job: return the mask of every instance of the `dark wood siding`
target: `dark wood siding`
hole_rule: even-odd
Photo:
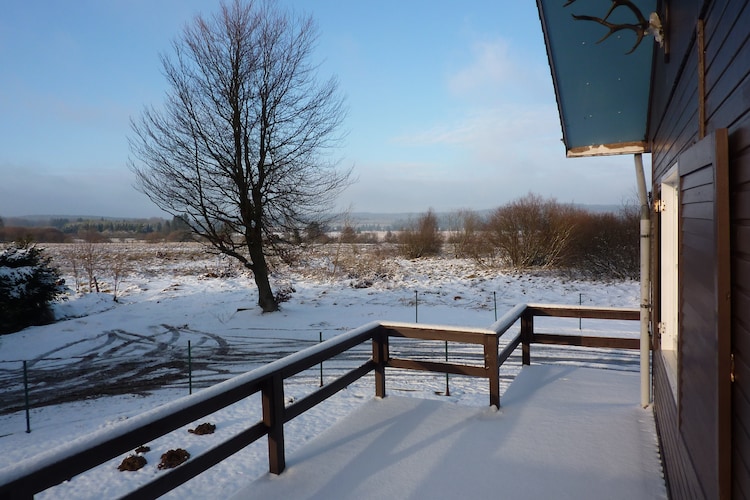
[[[654,192],[657,193],[661,178],[677,159],[701,139],[701,127],[708,135],[719,129],[728,128],[728,169],[718,172],[708,163],[697,162],[683,178],[682,190],[681,255],[683,270],[681,285],[681,347],[680,398],[675,402],[658,353],[654,356],[655,411],[664,448],[666,470],[674,498],[696,498],[696,486],[690,480],[690,467],[694,468],[704,494],[707,498],[750,498],[750,308],[750,4],[747,0],[685,1],[670,0],[659,3],[668,10],[670,53],[667,58],[657,50],[654,68],[649,133],[652,145]],[[699,74],[699,38],[695,31],[699,20],[703,21],[705,74]],[[711,193],[717,180],[729,183],[729,195],[714,200]],[[735,383],[723,383],[730,375],[729,350],[734,354]],[[725,353],[715,357],[706,356],[702,349]],[[700,96],[701,78],[705,81],[705,94]],[[654,307],[657,322],[659,306]],[[728,230],[729,238],[720,239]]]
[[[664,465],[670,493],[673,499],[696,499],[704,497],[696,473],[679,432],[678,417],[676,403],[673,397],[667,376],[666,369],[660,355],[656,354],[654,358],[653,368],[654,384],[654,402]]]
[[[732,386],[732,469],[733,493],[735,498],[750,498],[750,119],[746,118],[730,135],[730,170],[732,234],[731,264],[732,268],[732,349],[734,356],[735,381]],[[745,108],[750,108],[750,103],[746,103]]]
[[[729,430],[731,419],[729,415],[729,374],[724,372],[729,366],[728,240],[729,236],[726,164],[727,135],[725,129],[720,129],[683,153],[678,159],[681,182],[681,209],[679,303],[680,317],[680,389],[678,407],[680,433],[703,490],[707,498],[722,498],[722,484],[728,485],[730,435],[723,435]]]
[[[664,1],[662,12],[667,12],[666,21],[669,55],[664,55],[657,51],[654,65],[649,127],[652,145],[653,192],[659,194],[661,179],[676,162],[679,154],[697,141],[698,133],[698,81],[695,77],[698,57],[693,57],[695,52],[693,30],[700,12],[699,2]],[[680,415],[660,353],[656,351],[653,356],[654,398],[655,412],[661,443],[665,472],[672,499],[694,499],[704,497],[695,468],[680,431]],[[655,295],[654,326],[660,319],[659,295]],[[656,272],[654,289],[660,290],[659,275]],[[659,259],[657,254],[653,261],[657,270]],[[660,343],[657,339],[654,343],[657,349]],[[659,247],[658,240],[654,244]]]
[[[701,0],[674,0],[659,2],[661,13],[668,12],[665,16],[669,53],[667,57],[661,50],[656,50],[653,78],[650,117],[650,132],[654,173],[653,179],[659,180],[676,160],[678,155],[697,140],[698,106],[698,80],[694,78],[697,68],[697,57],[695,57],[695,43],[694,28],[699,17],[702,4]]]
[[[732,409],[731,442],[732,493],[734,498],[750,498],[750,384],[750,273],[750,1],[723,1],[711,3],[706,13],[707,42],[706,47],[706,84],[707,130],[725,127],[729,129],[729,158],[731,233],[732,302],[731,347],[734,357],[735,382],[731,386]]]

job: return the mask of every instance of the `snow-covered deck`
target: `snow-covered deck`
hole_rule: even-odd
[[[508,498],[607,499],[666,498],[653,414],[639,406],[639,373],[549,365],[525,366],[503,396],[501,409],[468,407],[441,401],[391,396],[370,401],[287,458],[287,469],[280,476],[267,475],[239,490],[235,498]]]

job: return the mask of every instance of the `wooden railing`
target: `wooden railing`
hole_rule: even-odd
[[[403,323],[373,322],[314,346],[176,401],[129,419],[116,426],[94,434],[72,446],[64,446],[39,458],[33,457],[0,471],[0,498],[32,498],[34,494],[56,485],[139,446],[254,394],[261,392],[262,419],[237,435],[129,493],[125,498],[153,498],[168,492],[264,436],[268,439],[269,470],[276,475],[285,469],[284,424],[325,400],[370,372],[375,371],[375,394],[381,398],[386,396],[386,367],[476,376],[488,379],[490,405],[500,406],[499,368],[518,346],[522,345],[522,362],[530,364],[530,345],[535,343],[633,349],[639,348],[638,340],[551,334],[534,332],[534,316],[631,320],[639,320],[638,309],[622,309],[521,304],[512,309],[487,329],[450,327]],[[361,365],[303,398],[285,407],[284,380],[368,341],[372,341],[372,357]],[[389,341],[391,337],[458,342],[483,346],[484,366],[399,358],[390,356]],[[520,319],[520,329],[498,353],[499,339]]]

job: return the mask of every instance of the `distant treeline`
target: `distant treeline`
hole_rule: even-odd
[[[62,217],[58,218],[52,217],[47,219],[43,218],[14,218],[0,219],[0,242],[25,241],[56,243],[67,242],[82,238],[89,240],[104,240],[114,238],[154,239],[173,241],[183,241],[190,238],[189,226],[179,217],[175,217],[171,220],[158,218],[140,219],[111,219],[103,218],[95,219],[79,217],[74,219]]]
[[[585,276],[597,278],[639,278],[639,238],[640,210],[636,205],[625,205],[613,212],[594,212],[569,204],[560,204],[555,200],[530,193],[485,214],[469,211],[459,211],[446,218],[440,218],[431,210],[421,215],[400,230],[379,235],[347,226],[334,234],[318,226],[310,226],[302,236],[307,242],[324,243],[395,243],[403,257],[412,258],[443,255],[447,252],[458,258],[472,258],[488,266],[521,270],[528,269],[557,269],[574,270]]]
[[[612,212],[590,211],[571,204],[560,204],[555,200],[530,193],[491,211],[478,212],[465,210],[439,215],[431,210],[412,219],[394,221],[389,227],[370,221],[360,224],[353,220],[329,224],[312,223],[289,234],[277,234],[279,240],[301,248],[308,244],[386,244],[396,248],[404,257],[413,258],[451,254],[455,257],[474,259],[490,267],[520,269],[571,269],[592,277],[627,278],[637,279],[639,274],[639,207],[627,204]],[[190,241],[194,238],[187,223],[179,217],[171,219],[120,219],[52,218],[35,221],[35,225],[9,225],[0,218],[0,242],[79,242],[96,243],[126,239],[136,239],[148,241]]]

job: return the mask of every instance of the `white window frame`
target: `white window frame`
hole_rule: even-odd
[[[665,364],[670,385],[676,400],[678,399],[679,333],[679,240],[680,182],[678,166],[675,164],[662,179],[661,188],[661,220],[660,224],[661,232],[660,238],[661,246],[660,263],[661,285],[661,319],[659,327],[661,354]]]

